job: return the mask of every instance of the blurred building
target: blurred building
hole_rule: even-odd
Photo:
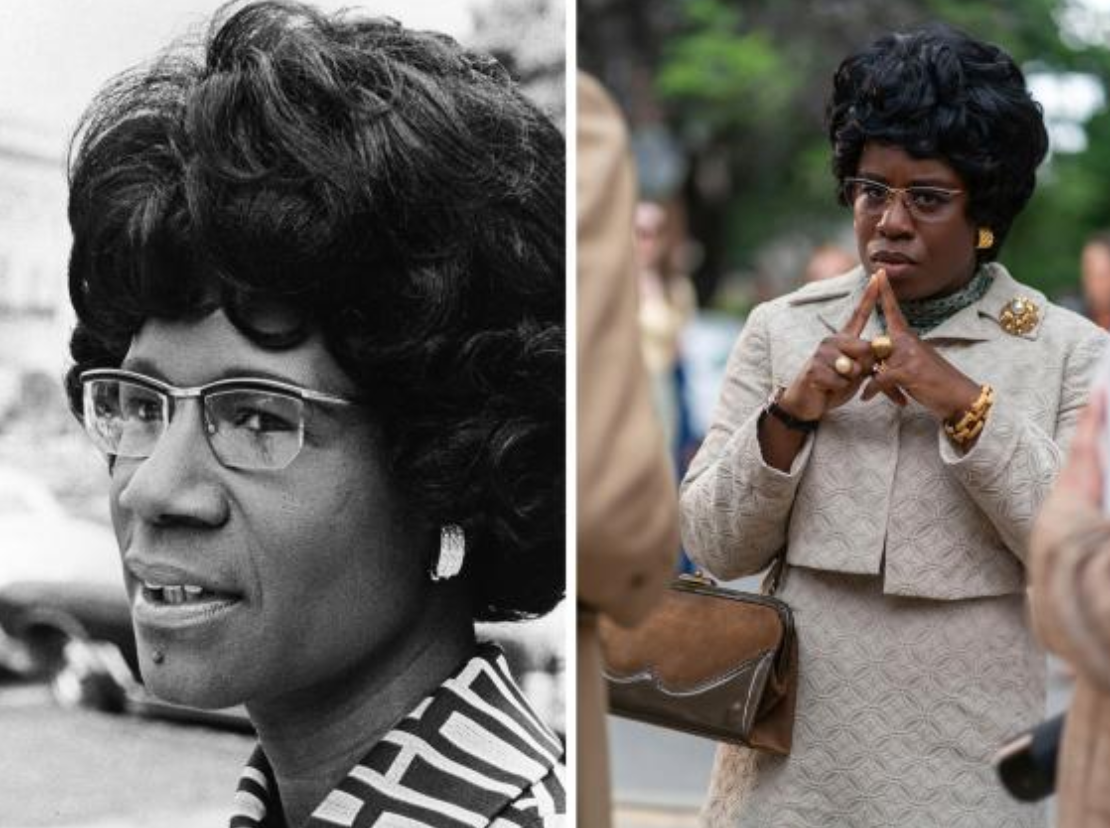
[[[464,42],[470,47],[494,55],[521,84],[525,93],[551,116],[561,128],[565,128],[565,5],[563,0],[481,0],[472,8],[473,32]]]
[[[4,402],[4,387],[28,372],[45,372],[58,378],[65,361],[64,344],[71,317],[68,302],[66,268],[70,237],[66,217],[67,191],[64,160],[51,133],[32,124],[9,118],[0,119],[0,408]]]

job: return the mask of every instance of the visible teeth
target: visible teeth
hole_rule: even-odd
[[[149,592],[152,599],[162,603],[173,605],[203,600],[207,592],[200,586],[191,584],[181,585],[161,585],[143,581],[143,586]]]

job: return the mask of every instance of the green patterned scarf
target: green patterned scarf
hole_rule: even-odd
[[[951,294],[940,297],[903,301],[899,303],[902,313],[913,330],[919,336],[928,332],[959,311],[982,298],[989,289],[993,281],[993,275],[988,268],[983,267],[979,269],[973,278],[961,289]],[[881,305],[876,306],[882,330],[886,331],[886,324]]]

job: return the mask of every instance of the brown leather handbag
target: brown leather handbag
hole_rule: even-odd
[[[697,735],[783,755],[789,753],[792,737],[798,669],[796,642],[791,608],[770,594],[751,594],[720,586],[707,577],[684,575],[674,581],[648,619],[633,629],[624,629],[603,618],[599,628],[611,713]],[[782,564],[780,558],[768,578],[773,594]]]

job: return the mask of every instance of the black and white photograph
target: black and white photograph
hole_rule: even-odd
[[[566,296],[565,8],[553,0],[430,2],[48,0],[0,8],[0,734],[0,823],[11,828],[162,828],[430,825],[562,825],[570,807],[567,779]]]

